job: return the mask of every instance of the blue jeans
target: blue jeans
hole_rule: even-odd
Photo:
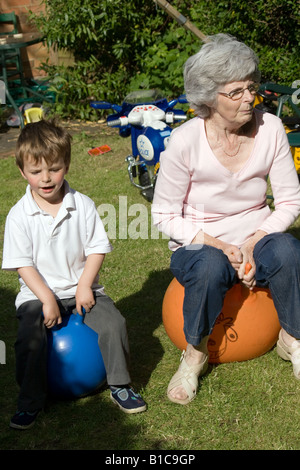
[[[177,249],[172,255],[170,268],[175,277],[185,288],[185,293],[183,306],[184,326],[184,331],[187,342],[195,346],[199,344],[203,338],[211,333],[217,318],[221,311],[226,293],[238,281],[235,270],[231,265],[226,255],[220,250],[207,245],[193,245]],[[266,236],[257,243],[253,253],[256,266],[256,286],[270,289],[272,297],[278,316],[281,325],[288,333],[296,338],[300,339],[300,241],[288,233],[274,233]]]

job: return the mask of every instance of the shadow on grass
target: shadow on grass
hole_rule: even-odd
[[[0,300],[1,304],[0,327],[0,340],[4,342],[5,346],[5,360],[0,365],[0,434],[1,436],[3,426],[7,426],[7,422],[5,422],[5,417],[7,414],[15,411],[15,402],[17,389],[15,382],[15,361],[14,346],[16,338],[17,326],[17,322],[15,314],[15,308],[14,304],[15,300],[15,291],[0,287]]]
[[[0,389],[5,392],[0,394],[0,426],[1,430],[0,446],[1,450],[21,450],[25,449],[40,450],[70,450],[74,449],[99,450],[125,450],[135,449],[140,436],[143,432],[143,420],[137,416],[127,416],[112,403],[109,398],[109,391],[105,388],[87,397],[76,400],[57,400],[49,397],[45,410],[40,415],[34,427],[26,432],[15,431],[9,428],[9,422],[11,415],[15,412],[18,390],[15,380],[14,342],[16,338],[17,324],[14,307],[15,293],[1,288],[1,298],[4,306],[0,320],[1,330],[1,340],[5,341],[7,349],[7,364],[2,366],[0,378]],[[130,296],[124,298],[116,304],[126,319],[131,351],[131,365],[130,370],[134,386],[138,389],[146,386],[153,371],[160,360],[164,352],[159,340],[153,334],[162,321],[162,303],[165,291],[172,278],[169,270],[151,273],[141,290]]]
[[[162,322],[162,303],[165,292],[169,284],[173,277],[169,269],[161,271],[155,271],[151,273],[146,281],[143,285],[141,290],[130,296],[122,299],[116,305],[126,319],[130,345],[131,357],[131,361],[130,370],[133,382],[137,387],[142,386],[146,386],[153,371],[161,359],[164,352],[159,340],[153,334]]]

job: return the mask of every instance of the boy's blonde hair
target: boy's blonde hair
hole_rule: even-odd
[[[69,166],[71,158],[71,142],[72,138],[66,130],[55,122],[55,120],[42,120],[37,122],[27,124],[22,130],[18,139],[16,147],[16,163],[22,171],[24,167],[24,162],[26,159],[31,158],[37,163],[43,159],[48,163],[53,163],[61,158],[62,158],[67,168]]]

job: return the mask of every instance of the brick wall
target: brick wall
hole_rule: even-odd
[[[62,52],[58,53],[51,50],[50,51],[41,43],[25,48],[23,48],[21,52],[22,53],[23,65],[26,77],[37,77],[43,75],[43,72],[39,68],[40,64],[49,58],[50,63],[57,64],[62,63],[71,63],[72,59],[69,54],[66,54]],[[28,21],[28,11],[30,10],[36,13],[42,10],[41,0],[1,0],[0,9],[0,13],[5,13],[14,11],[18,18],[19,32],[24,33],[34,31],[37,29]]]

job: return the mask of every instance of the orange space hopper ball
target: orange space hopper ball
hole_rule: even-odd
[[[269,351],[276,343],[280,329],[277,313],[268,289],[256,288],[251,290],[239,283],[232,287],[225,296],[223,308],[217,319],[212,333],[208,339],[209,363],[223,363],[248,360],[262,355]],[[176,347],[181,350],[186,349],[187,344],[183,330],[183,311],[184,287],[174,278],[169,285],[164,296],[162,310],[163,323],[167,334]]]

